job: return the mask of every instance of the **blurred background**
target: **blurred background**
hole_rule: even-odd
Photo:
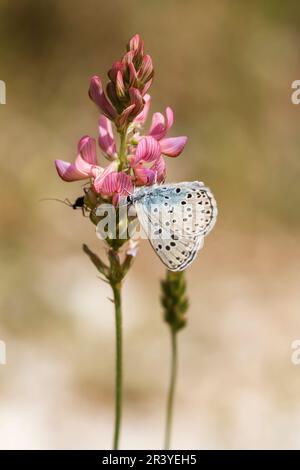
[[[184,0],[120,1],[85,0],[19,1],[0,0],[0,79],[7,83],[7,105],[0,105],[1,207],[0,339],[7,343],[7,365],[0,365],[0,447],[4,449],[107,449],[111,446],[114,398],[114,319],[110,288],[98,279],[96,271],[80,248],[83,241],[100,254],[105,250],[95,235],[94,226],[78,212],[56,202],[39,202],[43,198],[74,199],[81,194],[81,183],[65,184],[58,178],[52,161],[57,158],[73,161],[78,140],[83,134],[97,135],[97,111],[87,94],[90,76],[97,73],[104,78],[113,61],[123,54],[128,39],[138,31],[145,42],[146,51],[152,55],[156,73],[152,91],[152,111],[162,111],[170,104],[176,113],[172,135],[187,135],[190,141],[181,157],[168,160],[168,182],[201,179],[213,190],[219,205],[219,219],[202,252],[187,273],[190,304],[187,328],[179,334],[180,365],[172,446],[177,449],[300,448],[300,367],[291,363],[291,341],[300,338],[299,245],[300,107],[291,103],[291,83],[300,77],[300,2],[273,0],[245,2]],[[125,364],[122,448],[162,448],[170,353],[169,334],[159,301],[159,282],[165,270],[145,240],[124,285],[124,344]]]

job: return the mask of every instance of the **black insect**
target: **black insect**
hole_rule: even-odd
[[[81,197],[77,197],[74,203],[70,203],[70,201],[66,200],[65,201],[65,202],[69,202],[68,206],[69,204],[75,211],[78,208],[84,208],[84,196],[79,196]]]
[[[53,200],[59,202],[60,202],[71,207],[75,210],[79,208],[82,210],[82,213],[85,217],[86,215],[86,208],[87,210],[84,200],[84,196],[79,196],[81,197],[77,197],[75,201],[73,203],[68,199],[61,200],[56,198],[50,198],[41,200],[44,201],[49,200]]]

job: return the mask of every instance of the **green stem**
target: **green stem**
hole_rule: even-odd
[[[119,158],[120,162],[119,167],[119,171],[122,171],[126,164],[126,160],[127,156],[126,154],[127,146],[127,128],[120,132],[120,141]]]
[[[171,374],[168,394],[167,403],[166,429],[165,432],[165,450],[169,450],[171,441],[171,434],[173,415],[174,396],[176,383],[177,373],[177,332],[170,328],[171,334]]]
[[[120,431],[122,411],[122,321],[121,298],[121,283],[113,283],[111,286],[113,291],[115,308],[116,347],[116,355],[115,362],[116,366],[115,391],[115,425],[114,432],[113,449],[118,451],[119,445]]]

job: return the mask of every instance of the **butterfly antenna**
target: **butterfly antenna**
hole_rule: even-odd
[[[132,193],[125,188],[123,188],[125,192],[129,195],[130,195],[134,194]]]
[[[42,198],[44,199],[40,199],[38,202],[50,201],[54,201],[62,203],[69,206],[70,207],[72,207],[72,203],[66,198],[65,200],[61,200],[57,198]]]

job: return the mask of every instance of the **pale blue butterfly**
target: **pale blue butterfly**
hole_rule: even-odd
[[[139,188],[135,190],[133,194],[128,196],[126,202],[134,206],[140,223],[144,230],[154,250],[166,267],[172,271],[182,271],[190,265],[203,245],[204,238],[211,230],[216,222],[217,212],[216,202],[210,190],[201,182],[184,182],[172,184],[165,184]]]

